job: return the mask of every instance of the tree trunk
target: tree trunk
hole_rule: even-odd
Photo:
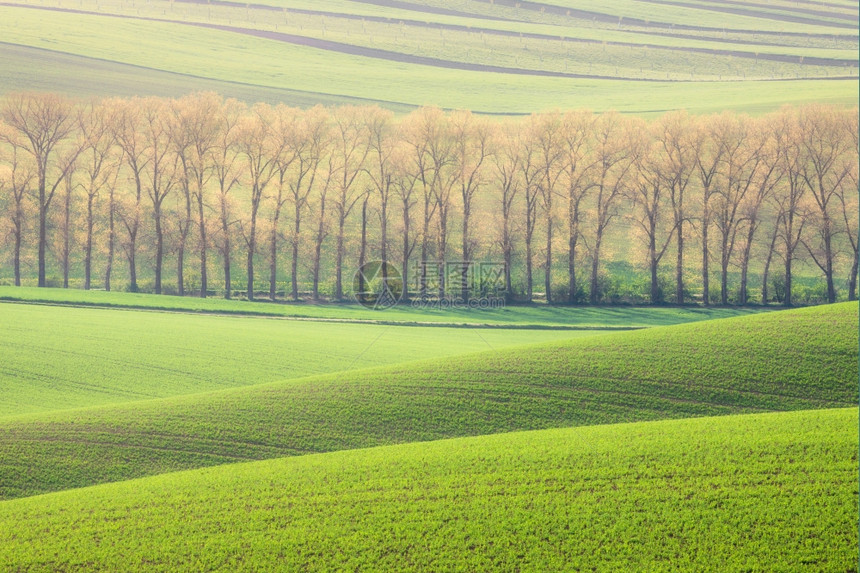
[[[851,273],[848,283],[848,301],[857,301],[857,287],[858,265],[858,251],[855,250],[853,258]]]
[[[42,208],[39,215],[39,230],[38,253],[38,287],[46,287],[46,272],[45,263],[46,241],[46,210]]]
[[[598,228],[592,260],[591,278],[590,285],[590,297],[589,295],[590,304],[595,305],[598,303],[598,276],[600,251],[602,240],[602,231]]]
[[[362,270],[359,273],[359,292],[365,292],[364,275],[364,267],[366,260],[366,247],[367,243],[366,239],[367,231],[367,218],[366,214],[367,208],[367,199],[364,199],[362,207],[361,239],[359,261],[359,268]]]
[[[825,271],[827,286],[828,303],[836,303],[836,294],[833,276],[833,264],[832,241],[832,228],[829,218],[825,218],[824,224],[825,228],[824,238],[825,244]]]
[[[247,267],[247,289],[246,296],[249,301],[254,301],[254,259],[256,248],[256,211],[252,208],[252,213],[250,235],[248,242]]]
[[[110,186],[109,199],[109,233],[108,256],[105,274],[105,290],[109,292],[111,289],[111,280],[113,261],[114,256],[115,236],[114,205],[114,190],[113,186]]]
[[[387,236],[387,199],[383,198],[381,202],[381,258],[383,262],[387,262],[388,255],[387,246],[388,239]],[[386,265],[382,268],[385,269]]]
[[[569,198],[568,209],[568,231],[569,235],[568,246],[568,303],[574,305],[577,301],[576,260],[576,250],[579,236],[578,221],[578,207],[571,191]]]
[[[508,208],[505,208],[503,215],[503,240],[504,280],[504,297],[506,302],[510,301],[513,295],[512,288],[511,266],[512,262],[512,248],[510,232],[510,213]]]
[[[139,292],[139,287],[137,283],[136,258],[136,229],[133,237],[130,237],[130,243],[127,257],[129,266],[129,282],[130,280],[129,288],[130,292]]]
[[[547,304],[552,304],[552,288],[551,284],[552,262],[552,248],[553,228],[551,216],[548,215],[547,220],[546,251],[545,276],[545,295]]]
[[[336,300],[342,300],[343,296],[342,273],[343,260],[344,256],[344,235],[345,217],[341,216],[338,223],[338,232],[336,250],[336,274],[335,297]]]
[[[177,252],[177,288],[179,296],[185,296],[184,279],[184,241],[180,239],[180,243]]]
[[[576,254],[577,238],[571,233],[569,240],[568,263],[568,286],[569,290],[568,297],[568,304],[575,304],[577,300],[576,261]]]
[[[404,225],[403,240],[402,278],[404,298],[408,299],[408,271],[410,248],[409,234],[411,221],[409,214],[409,208],[408,201],[404,199],[403,212],[403,221]]]
[[[447,286],[446,283],[445,263],[447,254],[447,215],[440,207],[440,234],[438,260],[439,274],[439,298],[441,299],[445,298]]]
[[[295,209],[295,216],[294,227],[295,233],[292,242],[291,278],[291,296],[294,301],[298,300],[297,274],[298,270],[298,254],[299,240],[301,216],[300,211],[300,205],[297,201]]]
[[[39,227],[38,250],[38,287],[46,287],[46,266],[45,259],[46,251],[47,215],[48,205],[46,202],[46,194],[45,167],[40,164],[39,175]]]
[[[162,290],[162,278],[163,256],[163,233],[161,221],[161,212],[160,205],[155,207],[154,214],[154,218],[156,233],[156,253],[155,276],[155,294],[161,294]]]
[[[278,235],[277,231],[279,219],[277,215],[273,220],[273,226],[270,237],[270,255],[269,278],[269,297],[271,301],[275,301],[277,293],[276,280],[277,282],[277,269]]]
[[[17,214],[17,221],[15,230],[13,263],[14,269],[14,278],[15,286],[21,286],[21,272],[20,268],[21,256],[21,251],[23,228],[23,214],[19,211]]]
[[[777,221],[769,247],[763,271],[762,298],[762,304],[766,306],[769,301],[769,289],[768,285],[769,277],[769,270],[772,260],[779,229],[779,221]]]
[[[727,273],[729,261],[728,252],[728,240],[726,236],[724,236],[722,241],[721,260],[721,276],[720,281],[721,291],[720,296],[722,306],[727,306],[728,292]]]
[[[224,235],[224,243],[222,255],[223,257],[225,296],[228,300],[232,298],[231,267],[231,244],[229,232],[229,218],[226,200],[222,192],[221,207],[221,224]]]
[[[208,294],[207,256],[208,245],[204,213],[204,206],[202,192],[202,186],[200,184],[198,198],[198,216],[199,222],[200,244],[201,274],[200,297],[205,299]]]
[[[526,270],[527,302],[533,302],[533,273],[532,250],[532,242],[530,237],[526,237]]]
[[[313,278],[313,292],[312,294],[314,302],[319,300],[319,287],[321,267],[321,258],[322,244],[325,237],[325,194],[321,195],[320,216],[315,244]]]
[[[703,302],[704,306],[710,306],[709,285],[709,246],[708,242],[709,214],[709,207],[706,199],[703,209],[702,230],[702,270],[703,292]]]
[[[792,253],[786,253],[785,270],[785,287],[784,306],[788,307],[792,306]]]
[[[88,193],[87,210],[87,225],[85,249],[85,259],[84,263],[85,269],[85,273],[84,290],[90,290],[91,286],[92,247],[94,223],[93,206],[94,196]]]
[[[421,298],[427,296],[427,274],[429,242],[429,219],[427,215],[426,201],[425,203],[425,213],[422,236],[421,259],[419,282],[419,290]]]
[[[463,301],[468,301],[470,297],[470,291],[468,283],[468,269],[471,263],[470,259],[471,257],[468,238],[469,226],[469,212],[464,208],[463,232],[462,239],[462,256],[463,260],[459,270],[461,274],[460,279],[461,290],[460,295]]]
[[[63,288],[67,289],[69,286],[70,260],[70,245],[71,223],[71,192],[72,188],[70,179],[66,179],[66,191],[64,195],[63,248],[62,258],[63,270]]]
[[[655,236],[656,230],[652,228],[649,239],[650,277],[650,301],[652,305],[656,304],[660,302],[660,298],[658,276],[658,263],[656,249],[656,240]]]
[[[683,226],[683,221],[678,221],[677,232],[678,234],[677,243],[676,275],[675,280],[676,285],[675,300],[676,304],[680,305],[684,305],[684,292],[683,269],[683,265],[684,261],[683,257],[684,249]]]
[[[225,238],[225,245],[223,254],[223,258],[225,289],[225,298],[229,300],[232,298],[231,265],[230,243],[229,239]]]

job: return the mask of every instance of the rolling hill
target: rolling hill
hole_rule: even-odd
[[[9,501],[0,502],[0,562],[26,571],[119,570],[390,570],[407,571],[472,570],[651,570],[744,571],[850,570],[857,565],[857,410],[848,409],[734,416],[539,431],[378,448],[222,466]]]
[[[46,87],[78,95],[177,95],[206,88],[251,101],[283,101],[297,105],[349,103],[374,103],[400,111],[426,104],[491,113],[518,114],[558,107],[654,114],[681,107],[697,113],[729,109],[759,113],[790,103],[816,101],[851,104],[857,101],[858,6],[845,2],[801,6],[791,2],[664,2],[617,0],[599,5],[569,0],[550,2],[468,1],[453,6],[442,1],[388,2],[270,0],[252,3],[153,0],[143,3],[127,0],[12,2],[0,6],[0,19],[6,23],[0,76],[6,91]],[[130,36],[139,39],[133,47],[124,40]],[[39,61],[38,73],[27,63]]]
[[[0,498],[11,498],[184,469],[257,459],[524,430],[756,412],[849,407],[857,402],[857,302],[598,336],[323,376],[151,401],[14,417],[0,421]]]
[[[432,357],[440,357],[528,343],[586,336],[597,331],[548,329],[456,329],[443,324],[436,328],[406,325],[300,320],[271,320],[264,317],[65,307],[6,303],[0,306],[0,419],[7,416],[167,397],[237,387]]]

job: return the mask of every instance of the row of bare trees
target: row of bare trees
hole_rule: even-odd
[[[541,278],[547,301],[601,303],[601,280],[608,259],[628,260],[648,271],[650,301],[690,302],[694,283],[706,305],[711,301],[712,277],[719,276],[719,303],[729,303],[729,276],[739,276],[735,303],[771,300],[769,277],[778,272],[784,283],[783,303],[792,305],[792,281],[798,263],[818,271],[826,284],[828,302],[837,301],[837,284],[846,278],[848,299],[856,299],[858,256],[858,110],[819,105],[783,109],[757,118],[731,113],[700,117],[673,111],[653,120],[583,111],[540,113],[520,119],[491,120],[468,112],[421,108],[400,119],[377,106],[299,109],[261,104],[251,106],[207,92],[176,99],[140,98],[77,102],[52,94],[18,94],[7,97],[0,108],[0,203],[5,254],[17,286],[34,250],[39,286],[46,286],[49,264],[62,273],[64,287],[82,269],[84,289],[94,287],[96,276],[109,291],[120,258],[131,290],[138,290],[142,265],[157,294],[163,292],[166,261],[175,263],[176,291],[185,295],[190,274],[201,297],[210,292],[210,273],[219,268],[227,298],[234,292],[235,260],[243,257],[247,298],[259,291],[256,271],[268,264],[268,296],[276,299],[280,277],[289,276],[289,295],[296,300],[306,284],[316,300],[324,283],[333,282],[332,299],[343,299],[356,257],[400,261],[404,278],[410,275],[410,262],[418,262],[417,291],[427,292],[430,261],[500,259],[505,262],[504,291],[532,300]],[[674,293],[661,292],[661,276],[671,272]],[[469,291],[449,292],[441,281],[438,295],[470,297]],[[749,292],[752,275],[760,279],[760,298]],[[287,257],[288,271],[278,266]]]

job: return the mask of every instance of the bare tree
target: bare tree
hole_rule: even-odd
[[[350,106],[338,109],[333,115],[333,132],[332,167],[329,172],[337,171],[336,191],[334,203],[338,226],[335,271],[335,299],[341,300],[343,296],[343,261],[345,254],[345,231],[346,221],[358,201],[363,197],[364,193],[356,184],[359,175],[365,171],[367,158],[371,148],[371,136],[374,136],[375,151],[378,171],[374,170],[372,177],[377,192],[382,200],[383,216],[381,220],[384,232],[387,218],[387,187],[390,183],[386,168],[387,145],[384,141],[388,116],[381,113],[375,113],[372,108],[363,108]],[[383,239],[383,260],[386,253]]]
[[[858,110],[855,108],[842,113],[842,122],[847,132],[849,143],[853,143],[853,148],[847,151],[845,160],[848,164],[841,168],[845,170],[846,176],[840,183],[837,193],[840,203],[846,232],[852,251],[852,261],[850,273],[848,280],[848,299],[852,301],[857,300],[858,260],[858,191],[860,183],[858,179]]]
[[[232,228],[235,224],[231,191],[238,184],[240,176],[239,161],[240,154],[237,139],[241,117],[246,111],[244,105],[236,100],[226,100],[217,114],[218,129],[212,151],[212,166],[214,177],[218,185],[218,194],[220,233],[218,246],[223,262],[225,298],[230,299],[232,295],[231,259],[232,255]]]
[[[165,234],[164,225],[164,202],[170,194],[178,178],[177,157],[174,153],[170,142],[171,118],[167,102],[159,98],[147,98],[142,108],[142,135],[146,142],[146,160],[143,174],[147,193],[153,208],[152,214],[155,232],[155,280],[154,289],[156,294],[162,294],[163,261],[165,248],[164,241]]]
[[[588,179],[594,164],[589,154],[588,143],[594,120],[591,112],[568,112],[563,119],[562,150],[562,168],[564,179],[567,208],[568,244],[568,304],[575,304],[578,300],[579,285],[577,279],[577,249],[582,236],[583,203],[594,184]]]
[[[776,144],[782,151],[781,157],[782,161],[781,171],[784,177],[784,185],[780,192],[774,195],[777,211],[777,221],[779,240],[782,246],[782,254],[784,265],[785,292],[783,296],[783,304],[790,307],[793,303],[792,289],[793,279],[793,264],[797,257],[797,252],[808,215],[805,205],[806,188],[802,180],[802,154],[796,113],[792,110],[784,109],[775,117],[778,125],[775,131]]]
[[[436,254],[439,265],[438,286],[438,295],[440,299],[447,295],[446,274],[447,249],[449,232],[449,216],[452,203],[452,192],[456,183],[457,173],[455,166],[455,145],[450,118],[441,114],[431,126],[432,131],[428,133],[428,153],[432,170],[432,178],[429,186],[434,196],[438,222],[437,245]]]
[[[409,261],[418,241],[417,231],[413,229],[412,210],[417,202],[415,189],[421,177],[408,168],[411,163],[411,154],[408,145],[398,140],[392,154],[392,183],[401,208],[401,264],[401,270],[404,289],[404,297],[409,298]]]
[[[760,130],[756,130],[752,120],[746,117],[733,116],[732,121],[722,133],[722,141],[725,151],[720,172],[720,186],[714,200],[714,223],[720,235],[721,305],[728,305],[728,269],[733,257],[741,225],[747,221],[741,209],[747,195],[753,186],[763,162],[763,150],[766,140]]]
[[[367,165],[365,171],[370,179],[379,202],[381,258],[383,262],[388,262],[388,215],[392,187],[396,186],[395,177],[396,166],[393,157],[395,153],[396,143],[394,135],[393,116],[392,112],[376,107],[367,107],[363,109],[364,119],[364,126],[367,131],[368,143]],[[342,285],[339,275],[336,287],[336,298],[342,298]],[[388,265],[382,265],[383,279],[387,280]],[[407,276],[405,273],[402,277],[405,293]],[[408,243],[403,251],[408,250]],[[407,204],[407,213],[409,208]]]
[[[539,115],[540,125],[537,132],[538,159],[540,176],[538,185],[543,209],[546,237],[545,247],[544,282],[545,295],[547,303],[551,303],[553,299],[551,278],[552,274],[554,217],[554,196],[558,193],[557,186],[560,178],[566,171],[562,162],[566,151],[563,144],[565,137],[562,117],[557,113],[548,113]]]
[[[648,134],[644,125],[638,120],[639,126],[629,144],[634,167],[629,176],[634,183],[626,190],[633,206],[631,218],[643,235],[647,250],[648,263],[650,274],[650,291],[649,296],[651,304],[663,303],[663,295],[660,290],[658,276],[659,265],[668,248],[677,229],[674,218],[668,218],[671,204],[668,199],[668,184],[671,180],[661,168],[659,144]]]
[[[487,120],[476,118],[470,111],[456,112],[452,118],[452,136],[454,141],[453,156],[455,177],[460,190],[462,213],[462,235],[461,296],[466,301],[470,297],[467,277],[468,267],[473,257],[474,241],[472,237],[470,224],[472,216],[474,199],[477,192],[485,182],[485,162],[493,154],[492,143],[492,126]]]
[[[11,229],[13,248],[13,269],[15,286],[21,286],[21,266],[23,242],[30,210],[30,188],[33,181],[37,179],[37,170],[33,159],[24,147],[25,143],[20,140],[21,135],[10,130],[0,123],[0,141],[7,143],[8,153],[0,157],[4,160],[0,164],[0,190],[8,194],[8,199],[3,206],[3,212],[8,216]]]
[[[842,124],[842,119],[833,109],[818,105],[810,105],[799,110],[800,138],[804,160],[801,165],[802,178],[817,208],[817,223],[813,237],[818,238],[817,245],[808,239],[801,239],[804,246],[814,262],[824,273],[827,286],[827,298],[829,303],[836,302],[836,293],[834,281],[834,261],[836,253],[833,239],[839,232],[834,218],[835,200],[842,183],[850,171],[850,162],[843,161],[843,157],[848,151],[851,144]]]
[[[131,178],[134,184],[134,193],[129,204],[123,204],[117,212],[127,234],[127,240],[122,243],[129,267],[129,290],[136,293],[139,289],[137,278],[137,261],[138,241],[142,216],[143,174],[149,160],[148,141],[143,132],[143,109],[152,102],[135,97],[127,100],[114,100],[112,105],[116,106],[117,114],[114,126],[116,140],[123,153],[123,160],[131,172]],[[110,287],[110,272],[106,272],[106,288]]]
[[[492,162],[494,169],[494,187],[499,190],[498,203],[501,209],[502,219],[500,243],[504,264],[504,290],[506,299],[510,300],[513,296],[512,273],[514,242],[513,222],[515,201],[522,187],[520,145],[518,141],[520,134],[520,128],[518,124],[500,125],[494,136],[496,140],[494,147],[498,150],[492,157]]]
[[[74,232],[74,224],[72,220],[73,201],[75,186],[73,182],[73,178],[75,174],[75,168],[73,167],[66,174],[60,189],[62,190],[60,197],[62,209],[60,213],[57,214],[55,228],[58,232],[59,236],[55,236],[56,242],[55,250],[58,251],[58,255],[63,275],[63,288],[69,288],[69,281],[71,262],[71,239]]]
[[[402,141],[408,152],[408,165],[405,161],[404,170],[415,175],[416,185],[420,183],[423,203],[423,211],[419,276],[419,292],[421,296],[427,296],[427,274],[432,240],[430,227],[439,205],[436,189],[438,185],[437,179],[441,176],[438,170],[443,164],[441,151],[444,144],[434,142],[443,138],[444,120],[443,112],[437,108],[422,108],[407,116],[401,127]],[[444,257],[442,253],[437,253],[437,257]]]
[[[56,191],[72,168],[80,148],[73,146],[62,154],[60,160],[54,163],[52,158],[62,151],[58,148],[70,139],[77,126],[73,103],[55,94],[12,94],[7,97],[0,113],[0,117],[10,129],[21,135],[22,149],[32,155],[36,168],[37,190],[37,203],[39,224],[38,237],[38,286],[42,287],[46,286],[46,269],[47,221],[52,200]]]
[[[303,113],[300,129],[294,145],[295,158],[294,173],[289,183],[290,197],[293,207],[293,226],[290,239],[292,249],[291,266],[291,298],[298,300],[298,271],[299,249],[301,234],[301,225],[309,197],[314,187],[319,168],[328,150],[330,143],[330,126],[327,114],[322,106],[317,106]],[[327,192],[328,184],[322,189]],[[327,177],[326,182],[331,180]]]
[[[709,268],[710,258],[709,232],[711,224],[711,201],[717,190],[716,183],[725,148],[723,141],[723,133],[731,122],[731,115],[727,113],[717,116],[707,116],[700,119],[697,123],[694,138],[695,160],[695,171],[697,180],[701,188],[700,198],[702,203],[700,224],[702,255],[701,273],[703,286],[703,304],[707,307],[710,303],[710,272]]]
[[[540,125],[537,116],[533,114],[526,121],[520,141],[520,166],[523,183],[523,196],[525,207],[525,238],[526,288],[526,297],[529,302],[533,302],[533,240],[537,222],[537,211],[540,195],[540,184],[543,174],[540,168],[538,141]]]
[[[219,114],[223,101],[219,95],[210,92],[189,95],[172,102],[171,109],[173,116],[171,127],[171,139],[181,165],[181,183],[186,199],[185,217],[181,219],[180,232],[180,241],[177,262],[179,295],[184,295],[184,276],[183,269],[185,245],[191,222],[191,204],[195,208],[200,264],[200,298],[206,298],[208,291],[208,275],[207,256],[209,248],[206,213],[206,187],[213,174],[213,153],[218,142]]]
[[[759,151],[760,157],[760,162],[752,180],[752,185],[740,207],[740,217],[745,222],[746,232],[741,245],[741,278],[738,301],[739,305],[746,305],[748,301],[748,275],[755,235],[762,221],[762,208],[771,196],[782,177],[781,169],[782,165],[781,156],[782,152],[773,133],[773,126],[768,118],[761,120],[753,120],[753,128],[758,134],[753,138],[763,142]]]
[[[658,143],[658,153],[654,159],[658,175],[668,191],[672,209],[676,242],[675,287],[675,304],[683,304],[685,288],[684,281],[685,225],[690,219],[687,201],[687,188],[695,174],[696,166],[695,148],[696,142],[695,125],[685,111],[667,113],[656,120],[652,128]]]
[[[250,189],[250,202],[248,212],[249,217],[247,221],[243,221],[241,227],[242,235],[247,248],[247,300],[254,300],[254,260],[257,250],[257,232],[258,216],[265,190],[277,172],[277,161],[281,150],[272,150],[272,140],[271,127],[273,116],[271,107],[265,104],[256,104],[252,109],[250,115],[242,117],[237,127],[236,145],[246,160]]]
[[[274,110],[273,123],[271,127],[271,147],[270,152],[274,158],[274,168],[277,174],[277,181],[276,192],[272,197],[271,216],[269,235],[269,299],[275,301],[277,292],[277,277],[280,230],[280,220],[283,208],[291,197],[287,191],[289,185],[290,169],[293,163],[297,160],[300,148],[304,145],[304,134],[301,128],[301,110],[283,105],[279,105]]]
[[[618,215],[617,200],[622,194],[627,176],[633,165],[632,156],[627,143],[632,136],[631,130],[636,130],[635,126],[614,111],[600,116],[595,124],[595,203],[593,242],[590,249],[592,261],[590,289],[590,304],[596,304],[599,300],[599,270],[601,251],[605,232],[614,218]]]
[[[79,160],[79,169],[84,180],[82,184],[86,197],[86,231],[84,263],[84,288],[88,291],[91,287],[92,266],[94,243],[94,231],[96,219],[96,203],[104,189],[115,187],[119,169],[119,158],[116,152],[116,139],[113,130],[114,120],[112,108],[103,103],[89,102],[79,117],[79,128],[84,140],[83,152]],[[114,208],[111,203],[109,209]],[[108,215],[112,219],[112,212]]]

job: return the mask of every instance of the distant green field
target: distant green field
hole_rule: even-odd
[[[838,410],[735,416],[509,434],[241,464],[173,474],[0,503],[0,561],[13,570],[39,571],[106,570],[298,570],[497,571],[530,570],[851,571],[857,566],[857,409]]]
[[[507,329],[482,330],[306,321],[267,320],[261,317],[202,316],[186,314],[41,306],[0,303],[0,417],[5,416],[188,394],[428,358],[436,358],[529,343],[585,336],[596,332],[582,331]]]
[[[665,5],[618,0],[595,9],[590,3],[570,2],[571,15],[551,10],[544,12],[472,2],[453,7],[443,2],[419,2],[410,10],[334,0],[320,3],[277,0],[244,6],[219,3],[81,1],[74,4],[52,1],[0,7],[0,18],[8,24],[2,40],[19,51],[0,64],[0,78],[6,78],[2,90],[33,89],[46,81],[26,67],[37,47],[46,73],[59,90],[77,94],[124,95],[135,92],[172,94],[193,88],[214,89],[252,101],[279,99],[295,104],[354,102],[375,102],[402,111],[412,106],[428,104],[493,113],[523,113],[552,108],[612,109],[646,115],[684,107],[697,114],[730,109],[760,113],[787,103],[824,102],[850,105],[857,101],[858,33],[844,24],[856,21],[857,8],[819,8],[825,15],[803,16],[787,3],[761,10],[755,4],[719,13],[702,4]],[[100,83],[84,79],[114,65],[119,76]],[[165,82],[159,88],[143,86],[132,70],[155,82]],[[52,63],[52,52],[59,62],[73,60],[69,67]],[[322,48],[302,44],[316,41],[328,42]]]
[[[357,304],[343,303],[328,304],[251,302],[247,301],[117,292],[91,291],[68,289],[0,286],[0,301],[10,301],[82,306],[281,317],[309,319],[372,322],[383,324],[444,324],[474,326],[488,325],[520,328],[623,329],[677,324],[717,318],[725,318],[763,312],[761,308],[654,307],[579,307],[540,305],[512,305],[495,308],[448,308],[415,306],[405,303],[383,311],[368,309]]]
[[[9,498],[224,463],[436,439],[523,430],[754,412],[848,407],[857,403],[857,302],[818,307],[531,345],[452,358],[436,359],[208,393],[110,406],[9,417],[0,421],[0,498]],[[455,330],[450,337],[457,342],[468,340],[470,331]]]
[[[327,97],[323,94],[302,92],[297,90],[270,88],[173,73],[37,48],[0,43],[0,93],[16,90],[63,93],[75,98],[87,98],[95,96],[115,96],[120,97],[143,96],[178,97],[196,91],[213,91],[227,97],[249,102],[265,102],[273,105],[283,101],[302,107],[310,107],[318,103],[331,106],[376,104],[400,112],[409,112],[414,106],[399,105],[388,101],[370,101],[343,96]],[[38,70],[38,78],[32,75],[32,70]]]

